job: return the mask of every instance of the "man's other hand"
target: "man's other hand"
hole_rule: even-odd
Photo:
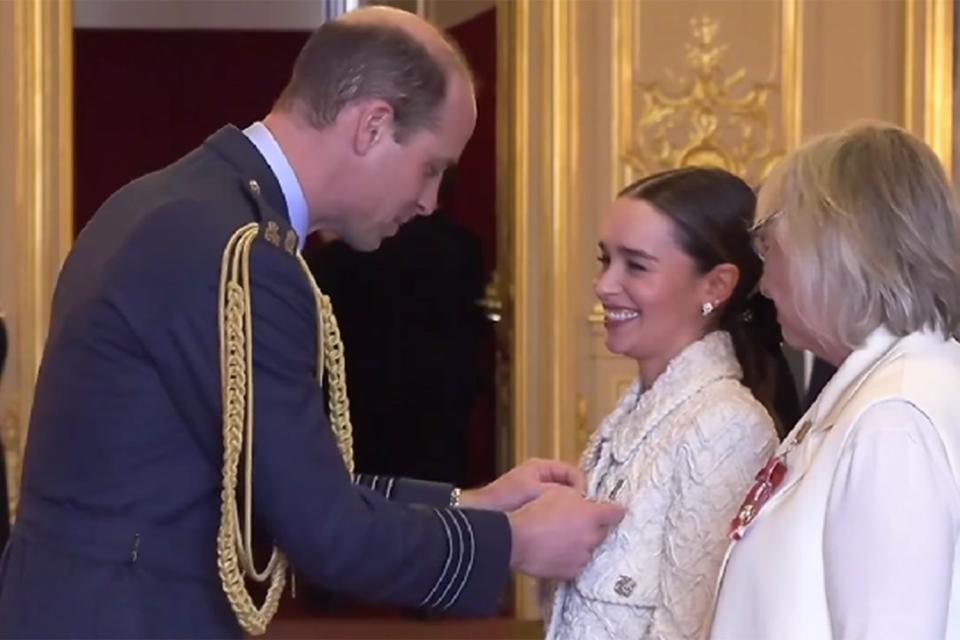
[[[606,537],[610,530],[622,520],[626,509],[615,503],[586,500],[576,489],[555,485],[541,496],[508,516],[512,532],[511,569],[539,578],[571,579],[579,574],[591,557],[593,551]]]
[[[533,458],[524,462],[484,487],[462,492],[460,505],[469,508],[506,511],[512,511],[541,496],[545,491],[559,485],[569,487],[582,494],[585,485],[583,473],[575,466],[559,461]]]

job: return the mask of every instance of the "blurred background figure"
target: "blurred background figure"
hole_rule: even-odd
[[[490,329],[477,302],[483,295],[484,273],[479,239],[447,212],[455,178],[452,170],[442,183],[437,213],[411,221],[394,237],[385,241],[378,252],[361,253],[338,241],[319,243],[306,251],[306,257],[321,289],[331,298],[343,334],[355,443],[355,458],[358,470],[394,475],[399,474],[462,485],[470,483],[469,429],[484,380],[481,349]]]

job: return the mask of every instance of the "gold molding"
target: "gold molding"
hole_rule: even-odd
[[[498,402],[498,457],[501,468],[507,468],[530,455],[525,429],[529,407],[530,363],[525,346],[532,337],[529,330],[529,295],[524,270],[528,262],[529,156],[525,141],[529,140],[530,126],[527,92],[529,78],[530,0],[499,0],[496,7],[497,31],[497,147],[497,266],[500,276],[503,317],[498,326],[497,372]],[[533,583],[519,574],[513,584],[514,606],[517,617],[528,618],[535,605],[531,598]]]
[[[73,16],[71,0],[20,2],[13,3],[13,61],[15,132],[15,203],[13,220],[8,223],[11,232],[3,249],[15,252],[19,269],[11,311],[10,370],[6,376],[17,388],[10,394],[17,406],[8,408],[8,415],[16,416],[18,424],[7,430],[16,434],[8,444],[12,450],[11,493],[14,499],[19,491],[19,464],[26,441],[26,431],[35,382],[48,329],[49,311],[57,274],[72,241],[73,75]]]
[[[904,7],[904,86],[903,124],[906,128],[924,139],[940,159],[948,176],[952,175],[953,156],[954,98],[954,6],[953,0],[906,0]]]
[[[799,146],[803,130],[802,113],[803,64],[803,38],[804,30],[802,0],[783,0],[781,7],[781,37],[780,41],[781,51],[780,89],[782,117],[782,138],[785,149],[789,152]]]
[[[927,0],[925,15],[925,46],[924,50],[925,84],[924,101],[925,109],[924,138],[941,159],[947,175],[952,175],[953,138],[953,76],[954,0]]]
[[[529,137],[529,111],[526,100],[526,88],[529,80],[529,0],[498,0],[496,11],[497,20],[498,84],[497,97],[497,226],[498,230],[497,261],[503,317],[498,326],[498,387],[507,397],[498,399],[498,464],[503,469],[513,465],[515,460],[529,457],[527,444],[519,425],[524,424],[528,407],[529,363],[525,350],[518,347],[528,341],[528,293],[521,266],[527,264],[528,220],[524,213],[528,210],[529,158],[524,142]]]
[[[611,147],[613,153],[611,175],[613,179],[611,194],[617,193],[634,180],[635,176],[630,163],[625,161],[622,152],[626,141],[630,140],[633,114],[633,73],[635,31],[640,17],[639,10],[640,3],[635,0],[615,0],[612,30],[614,77],[612,127],[613,143]]]
[[[542,104],[540,113],[551,120],[549,135],[543,136],[544,151],[549,167],[549,176],[544,185],[547,191],[541,209],[547,216],[541,221],[550,232],[549,257],[544,267],[551,276],[549,298],[550,342],[546,347],[551,357],[546,365],[551,388],[546,397],[548,405],[545,414],[553,429],[549,450],[553,458],[570,458],[571,454],[563,445],[568,439],[563,436],[575,432],[574,396],[576,392],[575,375],[576,336],[574,327],[576,294],[571,285],[574,272],[571,258],[574,232],[579,229],[577,200],[578,114],[579,85],[575,27],[576,2],[556,2],[549,4],[547,19],[543,21],[544,35],[551,58],[549,62],[550,73],[542,75],[547,85],[541,93]]]
[[[503,289],[503,321],[498,325],[509,353],[502,375],[509,376],[512,404],[509,413],[512,432],[509,462],[514,464],[533,456],[571,457],[575,443],[576,413],[576,377],[572,375],[578,346],[576,307],[580,301],[572,280],[576,273],[572,259],[578,231],[577,166],[579,102],[575,13],[579,5],[573,2],[534,2],[530,0],[502,0],[497,4],[498,34],[498,226],[505,235],[499,235],[498,266]],[[533,582],[522,577],[516,581],[516,609],[518,617],[528,619],[539,617]]]
[[[909,130],[916,130],[914,102],[916,98],[916,28],[917,0],[905,0],[904,9],[904,65],[903,126]]]
[[[578,226],[577,187],[578,83],[575,26],[576,2],[542,3],[502,1],[498,6],[498,31],[500,59],[499,127],[498,205],[500,228],[511,232],[509,238],[501,236],[510,250],[499,255],[504,294],[504,323],[511,331],[513,408],[511,412],[514,425],[512,463],[534,455],[563,456],[564,435],[571,433],[574,418],[572,366],[575,352],[575,314],[570,313],[577,301],[569,280],[573,274],[570,258]],[[547,428],[536,431],[521,428],[534,412]],[[532,60],[542,72],[533,77],[530,72]],[[532,238],[530,231],[532,225],[544,232]],[[538,380],[532,379],[533,368],[545,374]],[[536,122],[531,119],[531,109],[537,112]],[[531,159],[538,161],[534,172]],[[530,311],[536,305],[536,318]]]
[[[72,179],[72,97],[73,33],[72,0],[59,0],[54,2],[17,2],[14,14],[15,61],[17,77],[17,113],[18,129],[17,150],[18,188],[17,199],[26,227],[26,245],[31,285],[27,289],[30,334],[25,343],[38,366],[46,336],[50,299],[60,265],[70,247],[72,236],[73,188]]]

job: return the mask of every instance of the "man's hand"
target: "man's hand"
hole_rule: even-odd
[[[571,579],[578,575],[589,560],[595,547],[603,541],[611,528],[621,521],[625,513],[623,506],[612,503],[586,500],[575,490],[568,487],[556,486],[517,511],[508,514],[512,535],[511,569],[539,578]]]
[[[460,506],[470,508],[505,511],[512,511],[537,498],[550,488],[563,485],[582,493],[585,485],[582,472],[574,466],[555,460],[530,459],[506,473],[491,483],[478,489],[465,491],[461,494]]]

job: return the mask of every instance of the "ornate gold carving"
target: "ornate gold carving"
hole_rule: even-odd
[[[576,396],[577,400],[576,411],[576,448],[578,453],[583,450],[590,435],[589,414],[587,397],[582,393],[578,392]]]
[[[635,82],[640,112],[624,157],[637,174],[647,174],[666,169],[692,165],[718,166],[750,179],[761,179],[784,153],[783,145],[777,142],[771,120],[769,100],[771,95],[780,93],[778,85],[772,81],[757,82],[745,87],[746,68],[727,74],[721,66],[721,59],[728,47],[717,43],[719,22],[705,15],[691,19],[693,42],[686,45],[686,56],[690,72],[690,77],[679,77],[669,69],[664,82]]]
[[[22,446],[21,439],[26,427],[21,428],[18,409],[18,398],[11,397],[0,418],[0,440],[2,440],[6,467],[9,507],[9,513],[14,515],[19,495],[18,491],[22,462]]]
[[[593,306],[588,316],[588,321],[592,324],[603,324],[605,320],[605,312],[601,303],[598,301]]]
[[[486,317],[493,323],[498,323],[502,320],[503,306],[498,270],[494,270],[490,280],[485,287],[484,296],[477,303],[484,311]]]

